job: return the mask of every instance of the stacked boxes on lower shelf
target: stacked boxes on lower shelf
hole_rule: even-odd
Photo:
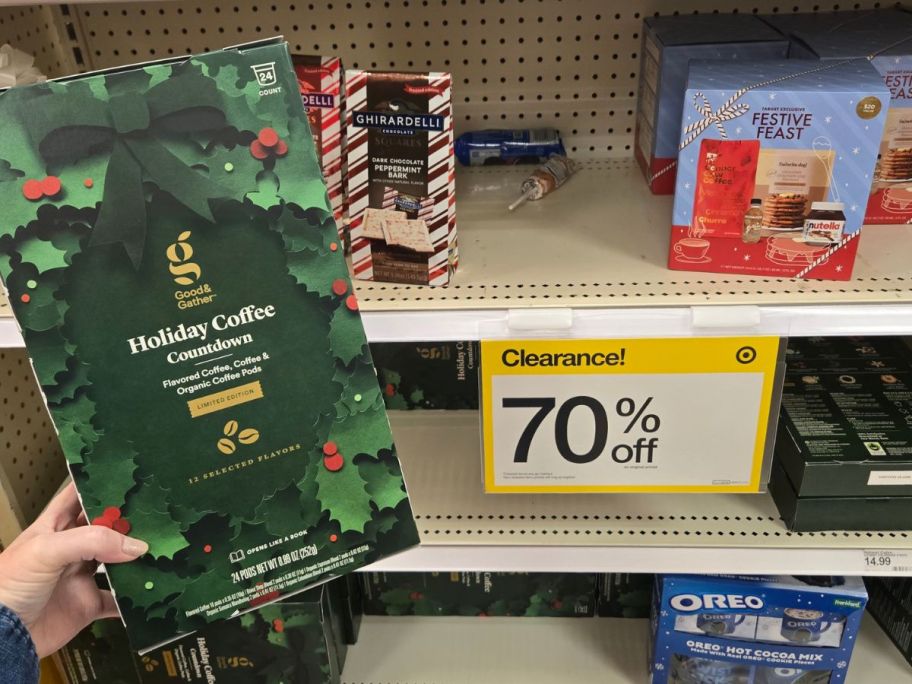
[[[698,684],[834,684],[844,681],[867,599],[863,582],[859,578],[825,577],[803,578],[787,576],[770,577],[665,575],[657,578],[651,622],[650,662],[653,684],[676,682]]]
[[[339,682],[348,646],[355,643],[360,622],[360,584],[354,579],[342,578],[295,596],[290,600],[265,606],[232,619],[217,622],[203,630],[141,656],[133,655],[124,626],[117,620],[100,620],[84,630],[56,655],[60,675],[70,684],[164,684],[173,682],[217,684],[280,684],[286,682],[300,682],[310,684],[335,684]]]
[[[590,617],[595,614],[596,594],[596,574],[468,572],[433,572],[429,573],[369,573],[364,575],[364,610],[367,615],[409,615]]]
[[[869,596],[868,610],[906,659],[912,664],[912,577],[871,577],[866,580]]]
[[[907,528],[912,510],[912,353],[901,338],[798,338],[790,341],[774,467],[769,488],[789,529],[800,531],[844,529],[885,530]]]

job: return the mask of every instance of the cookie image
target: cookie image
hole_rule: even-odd
[[[792,193],[778,193],[767,195],[764,199],[762,205],[762,225],[769,228],[782,229],[794,229],[802,226],[807,208],[807,195]]]
[[[912,178],[912,147],[904,147],[902,148],[891,148],[883,155],[879,163],[879,175],[882,180],[903,180]]]

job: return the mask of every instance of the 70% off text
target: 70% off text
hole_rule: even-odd
[[[555,446],[562,457],[571,463],[580,464],[591,463],[602,455],[608,445],[608,416],[604,405],[592,396],[581,395],[568,398],[558,408],[555,397],[502,398],[502,408],[538,408],[518,439],[513,459],[514,463],[527,463],[532,440],[546,417],[557,407],[554,426]],[[640,405],[632,397],[622,397],[615,404],[615,413],[620,417],[630,419],[622,433],[628,435],[638,424],[641,432],[651,435],[659,430],[662,421],[656,413],[645,413],[654,397],[647,397]],[[612,446],[610,452],[611,459],[617,463],[652,463],[659,444],[659,436],[641,436],[632,442],[622,441]],[[570,446],[569,423],[572,412],[578,408],[585,408],[591,412],[594,423],[593,442],[590,449],[584,452],[577,452]]]

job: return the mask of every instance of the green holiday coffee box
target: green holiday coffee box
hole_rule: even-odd
[[[405,615],[590,617],[594,615],[596,590],[596,575],[580,573],[434,572],[430,573],[364,573],[364,613],[371,615]]]
[[[5,211],[0,233],[0,271],[89,521],[147,540],[150,552],[135,562],[110,567],[111,582],[134,648],[144,651],[184,634],[354,569],[419,542],[376,377],[286,45],[273,41],[184,58],[75,77],[7,91],[0,96],[0,201]]]
[[[371,349],[387,409],[478,409],[479,401],[478,366],[479,352],[477,341],[458,341],[454,342],[383,343],[372,344]]]
[[[655,575],[646,573],[642,574],[630,573],[602,573],[598,577],[597,614],[601,617],[626,618],[649,618]]]
[[[218,622],[198,632],[141,656],[131,654],[126,632],[118,620],[104,620],[93,623],[57,654],[58,667],[68,684],[291,684],[335,684],[340,680],[339,655],[336,651],[337,639],[333,632],[328,584],[295,596],[293,601],[274,603],[243,615],[236,619]]]

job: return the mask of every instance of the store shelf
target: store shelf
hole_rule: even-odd
[[[472,684],[479,682],[546,684],[561,682],[612,684],[642,684],[647,681],[646,650],[649,623],[645,620],[582,618],[514,618],[378,617],[368,616],[364,619],[358,644],[349,650],[342,681],[346,684]],[[912,670],[870,616],[866,616],[850,665],[846,684],[881,682],[893,684],[912,681]]]
[[[674,336],[741,333],[787,335],[912,334],[912,268],[907,255],[912,252],[912,226],[873,226],[865,229],[852,282],[786,280],[672,271],[665,268],[672,198],[651,196],[636,166],[629,159],[586,162],[582,171],[555,194],[510,213],[505,210],[529,169],[517,168],[462,170],[457,183],[460,269],[451,287],[443,288],[360,282],[357,289],[368,337],[373,341],[500,338],[520,336],[559,335],[571,337]],[[0,306],[0,347],[23,345],[5,301]]]
[[[415,412],[391,412],[393,428],[423,545],[372,565],[369,570],[406,571],[461,570],[522,571],[707,572],[753,574],[866,574],[863,550],[912,550],[912,532],[844,532],[788,533],[769,495],[651,494],[538,495],[483,494],[478,415],[474,412]]]

